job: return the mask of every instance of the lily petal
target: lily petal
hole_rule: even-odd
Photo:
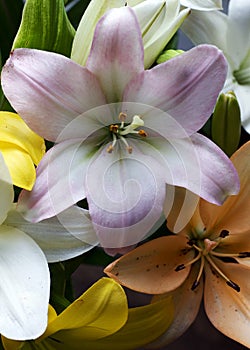
[[[164,298],[166,299],[155,303],[144,306],[129,309],[128,320],[126,324],[117,332],[107,337],[98,340],[92,343],[86,342],[86,347],[92,350],[131,350],[141,348],[155,339],[160,336],[163,332],[167,330],[170,325],[173,318],[174,312],[172,300],[171,298]],[[80,350],[80,349],[74,348],[71,350]]]
[[[204,201],[201,201],[200,206],[200,212],[204,223],[208,230],[213,230],[218,235],[223,230],[229,230],[229,235],[225,240],[225,248],[229,249],[228,245],[229,243],[234,251],[243,251],[250,250],[250,247],[246,236],[249,232],[249,215],[250,199],[249,192],[250,170],[250,142],[248,142],[232,155],[231,159],[239,175],[240,181],[240,191],[238,195],[229,197],[221,207],[213,205]],[[224,244],[223,240],[219,247],[223,249]]]
[[[250,314],[249,302],[250,284],[250,268],[239,264],[225,263],[222,262],[218,259],[216,259],[216,264],[230,280],[240,286],[240,292],[238,292],[226,284],[225,280],[221,278],[214,273],[209,266],[206,266],[205,292],[204,293],[205,309],[208,317],[212,323],[220,332],[242,344],[249,348],[250,346],[249,322]]]
[[[232,53],[240,55],[244,57],[245,50],[249,48],[250,42],[250,38],[249,34],[250,30],[250,25],[249,21],[250,15],[250,3],[245,0],[230,0],[228,9],[228,13],[230,24],[230,34],[232,35],[234,30],[236,31],[237,39],[240,45],[239,47],[244,52],[232,52]],[[233,37],[228,37],[228,42],[232,43]]]
[[[4,142],[11,143],[21,148],[29,154],[31,158],[35,165],[39,163],[45,152],[45,144],[43,139],[32,131],[25,123],[20,116],[15,113],[2,111],[0,113],[0,137],[1,143]]]
[[[197,133],[191,136],[191,139],[199,155],[200,161],[200,170],[202,179],[201,182],[202,183],[201,194],[200,196],[210,202],[221,205],[229,195],[238,194],[240,185],[239,182],[239,178],[236,170],[233,165],[229,159],[222,150],[207,138],[202,135]],[[209,164],[213,164],[213,167],[209,167]]]
[[[225,39],[227,37],[228,23],[228,16],[220,11],[204,12],[196,11],[192,11],[191,13],[183,23],[181,27],[183,31],[190,39],[195,45],[204,44],[204,43],[209,44],[215,45],[219,48],[225,53],[227,52],[227,43]],[[233,45],[232,41],[230,45]]]
[[[184,128],[188,135],[190,135],[200,129],[211,115],[219,93],[223,87],[226,76],[227,64],[222,54],[217,48],[206,45],[202,45],[191,50],[138,75],[129,83],[124,93],[123,100],[133,102],[142,103],[153,106],[167,112]],[[213,85],[209,84],[213,79]],[[157,124],[157,119],[154,123]]]
[[[36,222],[52,217],[76,203],[85,197],[85,188],[84,184],[85,174],[93,149],[93,144],[85,142],[83,147],[82,141],[71,140],[63,142],[55,146],[48,151],[40,163],[37,168],[37,179],[32,191],[22,191],[19,197],[18,206],[18,210],[23,213],[24,217],[29,221]]]
[[[237,84],[234,90],[239,104],[240,105],[241,115],[242,124],[247,132],[250,134],[250,108],[249,104],[248,99],[250,92],[250,85],[243,85]],[[250,76],[249,79],[250,81]]]
[[[222,5],[222,1],[220,0],[206,0],[204,3],[204,0],[181,0],[181,5],[194,9],[204,11],[208,11],[219,10],[223,8]]]
[[[13,184],[19,187],[24,189],[31,190],[34,184],[36,177],[36,173],[35,169],[34,164],[29,154],[21,148],[17,146],[10,143],[4,142],[0,142],[0,150],[8,167],[12,180]]]
[[[50,283],[49,272],[46,259],[41,250],[32,239],[21,231],[14,228],[3,225],[0,228],[0,245],[1,267],[1,289],[0,308],[1,312],[0,325],[0,330],[1,334],[8,338],[19,340],[33,339],[39,337],[45,330],[47,326],[47,316],[49,296],[49,287]]]
[[[121,101],[124,88],[133,77],[144,70],[144,54],[141,33],[137,19],[132,9],[125,7],[110,10],[101,18],[96,27],[91,50],[85,66],[98,77],[102,88],[107,98],[108,103],[117,102]]]
[[[55,333],[58,338],[64,343],[66,339],[70,336],[77,342],[77,339],[82,338],[88,340],[101,338],[116,332],[126,323],[128,314],[128,308],[126,295],[123,289],[119,284],[112,280],[107,278],[101,278],[59,315],[49,324],[47,330],[40,339],[44,339]]]
[[[193,259],[193,252],[188,251],[187,239],[182,236],[170,236],[159,238],[146,243],[138,247],[115,261],[106,267],[104,271],[107,275],[113,278],[123,285],[137,291],[152,294],[159,294],[171,291],[180,286],[187,277],[190,270],[190,266],[177,272],[175,268],[181,264],[184,264]]]
[[[150,344],[145,348],[152,349],[158,349],[163,347],[177,339],[189,328],[196,318],[198,313],[203,295],[203,281],[201,280],[197,288],[193,291],[191,288],[198,275],[198,265],[196,264],[190,271],[189,275],[183,283],[178,288],[171,292],[165,294],[159,295],[154,296],[152,302],[155,302],[159,300],[163,300],[165,298],[172,297],[175,312],[173,321],[170,326],[165,333],[154,342]]]
[[[98,237],[102,246],[106,248],[119,248],[133,245],[137,243],[146,236],[149,231],[161,216],[165,194],[164,190],[165,186],[165,177],[161,165],[150,155],[145,155],[137,146],[139,141],[134,143],[132,139],[129,139],[129,146],[133,149],[130,155],[122,141],[118,140],[112,153],[108,153],[106,147],[101,149],[92,160],[87,171],[86,180],[86,189],[90,215]]]
[[[189,138],[183,139],[166,140],[162,138],[149,138],[148,141],[154,148],[158,150],[165,162],[166,182],[171,185],[183,187],[212,203],[221,205],[229,194],[236,194],[239,190],[239,182],[237,173],[233,165],[227,156],[222,152],[220,148],[203,135],[196,133]],[[213,162],[213,168],[207,166]]]
[[[89,216],[88,211],[75,206],[66,210],[54,217],[35,224],[26,221],[20,213],[14,208],[10,210],[4,224],[15,227],[24,232],[34,239],[34,240],[40,247],[44,253],[49,263],[50,262],[56,262],[66,260],[82,254],[91,249],[98,244],[98,241]]]
[[[4,221],[10,208],[11,208],[14,197],[14,193],[13,186],[10,174],[6,165],[3,157],[1,153],[0,154],[0,171],[1,175],[0,180],[0,191],[1,195],[0,214],[0,225]]]
[[[18,49],[14,50],[2,71],[2,87],[6,96],[14,108],[22,117],[32,129],[47,140],[54,141],[67,124],[78,115],[92,108],[106,103],[105,98],[100,88],[97,78],[90,72],[86,68],[82,67],[64,56],[55,53],[30,49]]]

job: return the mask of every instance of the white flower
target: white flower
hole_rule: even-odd
[[[222,50],[227,59],[229,67],[227,79],[224,88],[225,92],[232,90],[234,91],[238,100],[240,107],[242,124],[246,131],[250,134],[250,105],[249,101],[250,91],[250,0],[230,0],[228,14],[217,11],[207,12],[203,12],[193,11],[188,19],[184,23],[182,27],[183,30],[195,44],[207,43],[215,45]]]

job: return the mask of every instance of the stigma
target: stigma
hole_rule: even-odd
[[[128,153],[131,154],[133,150],[132,148],[127,141],[127,137],[130,135],[138,136],[143,138],[147,137],[147,134],[145,130],[141,129],[144,125],[144,121],[142,119],[139,115],[135,115],[133,118],[131,123],[127,124],[126,123],[127,115],[122,112],[119,114],[119,118],[120,124],[113,124],[109,126],[109,131],[111,132],[112,136],[112,143],[108,146],[107,151],[108,153],[112,153],[114,149],[118,139],[122,141],[124,144],[126,148]],[[139,127],[140,129],[138,130]]]

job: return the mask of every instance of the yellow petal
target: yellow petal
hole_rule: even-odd
[[[204,201],[201,201],[201,213],[203,220],[207,225],[207,226],[215,228],[219,230],[226,229],[230,231],[234,231],[235,230],[239,232],[243,231],[249,228],[250,193],[250,189],[249,185],[250,181],[250,141],[245,144],[237,151],[233,155],[231,159],[237,170],[239,175],[240,181],[240,191],[238,195],[232,196],[229,197],[222,206],[218,206],[208,203]]]
[[[39,163],[45,152],[45,145],[44,140],[30,129],[20,117],[20,116],[15,113],[0,111],[0,138],[1,142],[5,142],[10,143],[17,146],[27,152],[31,156],[33,163],[37,165]]]
[[[104,272],[109,276],[113,278],[123,285],[137,291],[152,294],[160,294],[177,288],[186,278],[190,270],[190,266],[180,271],[176,272],[175,269],[178,265],[186,263],[192,259],[194,253],[187,244],[187,239],[182,236],[175,236],[161,237],[146,243],[131,251],[115,261],[105,268]]]
[[[192,286],[197,277],[199,269],[199,263],[196,263],[192,268],[188,277],[181,286],[172,292],[166,294],[158,295],[153,298],[153,302],[156,301],[161,300],[167,297],[171,296],[174,304],[174,319],[170,326],[164,334],[152,344],[151,343],[150,349],[154,349],[165,348],[166,345],[172,342],[181,336],[189,327],[195,319],[198,313],[200,306],[203,294],[203,281],[201,278],[199,286],[194,290],[191,289]]]
[[[34,165],[32,160],[29,154],[21,148],[16,145],[10,143],[4,142],[0,142],[0,150],[4,158],[6,164],[8,168],[14,185],[29,190],[31,190],[34,184],[36,178],[36,174]]]
[[[46,344],[50,344],[53,345],[54,349],[63,350],[80,350],[84,349],[97,350],[124,350],[137,349],[153,341],[166,331],[171,323],[174,313],[173,304],[171,298],[164,298],[166,299],[149,305],[130,309],[129,308],[128,321],[119,331],[112,335],[94,341],[85,340],[82,336],[82,339],[77,339],[68,337],[63,345],[57,343],[59,339],[55,336],[57,342],[50,339],[46,339]],[[120,312],[118,308],[113,315],[114,320]]]
[[[6,337],[1,336],[2,343],[5,350],[21,350],[23,347],[24,342],[22,341],[17,341],[5,338]]]
[[[250,290],[250,268],[239,264],[228,263],[224,263],[217,259],[216,260],[216,264],[223,272],[226,276],[240,287],[240,292],[238,292],[226,284],[225,280],[217,275],[209,266],[206,266],[205,291],[204,295],[206,312],[209,319],[216,328],[227,336],[233,339],[249,348],[250,346],[250,334],[249,330],[250,324],[250,304],[249,300]]]
[[[44,339],[54,333],[58,332],[57,335],[61,340],[67,339],[73,337],[77,340],[78,336],[82,339],[97,339],[113,333],[120,329],[126,323],[128,312],[127,299],[125,293],[120,285],[111,279],[106,278],[102,278],[87,290],[81,297],[76,300],[56,318],[51,322],[50,322],[46,331],[40,339]]]

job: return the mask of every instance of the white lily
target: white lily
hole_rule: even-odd
[[[50,287],[50,275],[47,260],[52,261],[64,260],[80,254],[85,251],[90,249],[95,244],[94,239],[91,245],[91,223],[89,227],[85,226],[86,231],[90,234],[89,244],[83,242],[87,235],[80,232],[82,231],[81,224],[85,221],[82,212],[77,224],[78,212],[80,208],[71,208],[63,213],[59,222],[60,217],[46,220],[38,224],[32,224],[24,220],[12,203],[14,196],[12,181],[7,167],[4,161],[2,154],[0,152],[0,168],[1,172],[0,187],[1,196],[0,211],[0,262],[1,280],[0,307],[0,333],[5,336],[11,339],[20,340],[33,339],[39,337],[45,330],[47,326],[47,317]],[[67,226],[62,225],[67,219],[71,219]],[[86,216],[86,222],[90,223],[89,219]]]
[[[213,44],[222,50],[227,59],[229,67],[227,79],[224,88],[224,93],[232,89],[235,93],[240,106],[242,124],[246,131],[250,134],[250,106],[249,102],[250,88],[250,2],[247,0],[230,0],[228,14],[225,14],[219,11],[205,12],[194,11],[183,25],[182,28],[186,35],[196,44],[206,43]]]
[[[136,14],[142,34],[144,49],[144,65],[146,69],[153,64],[157,57],[176,32],[186,17],[187,17],[191,9],[180,10],[180,0],[131,0],[126,2],[123,0],[113,0],[109,1],[105,0],[92,0],[85,12],[78,27],[73,43],[71,58],[76,62],[84,66],[90,51],[96,25],[99,19],[109,10],[113,8],[118,8],[126,5],[132,7]]]

